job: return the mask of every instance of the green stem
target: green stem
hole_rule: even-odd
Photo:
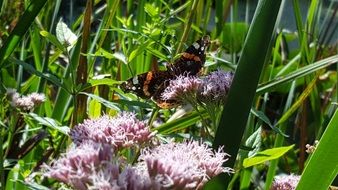
[[[148,126],[151,127],[156,118],[158,114],[159,108],[157,107],[152,113],[151,117],[149,121]]]
[[[197,112],[201,119],[201,121],[203,124],[204,131],[206,132],[209,137],[211,137],[210,133],[208,129],[209,128],[207,127],[212,128],[206,121],[206,119],[204,119],[203,115],[198,108],[198,103],[194,100],[197,100],[196,96],[191,96],[187,94],[185,98],[183,99],[187,100],[185,101],[191,104],[193,108]]]
[[[217,123],[218,123],[217,120],[216,105],[215,105],[211,103],[209,104],[211,105],[205,105],[201,102],[199,102],[199,106],[200,104],[207,112],[212,122],[212,129],[216,131]]]
[[[183,34],[178,46],[177,51],[176,49],[176,54],[180,53],[181,52],[183,47],[183,43],[187,40],[188,36],[192,23],[194,14],[195,14],[198,2],[198,0],[193,0],[193,5],[192,3],[191,9],[186,19],[187,21],[184,27],[184,29]]]

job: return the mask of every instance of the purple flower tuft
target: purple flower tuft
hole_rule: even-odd
[[[162,94],[162,98],[165,100],[180,100],[187,101],[186,97],[187,98],[191,99],[198,90],[199,89],[202,82],[200,79],[194,76],[184,75],[180,75],[174,79],[169,81],[169,84]]]
[[[89,189],[106,190],[116,189],[145,190],[150,188],[150,179],[145,177],[141,176],[138,170],[127,165],[123,166],[122,161],[114,157],[112,146],[107,144],[104,145],[95,143],[84,143],[79,146],[74,146],[59,159],[54,161],[51,166],[43,165],[43,167],[46,171],[43,176],[53,178],[69,185],[76,189],[85,190]]]
[[[285,175],[275,176],[273,184],[271,190],[295,190],[299,182],[300,178],[300,176],[291,174],[292,175]]]
[[[68,184],[72,186],[76,189],[87,189],[85,184],[90,182],[90,176],[94,172],[95,168],[98,168],[104,161],[108,161],[112,159],[113,151],[110,147],[106,145],[102,146],[98,144],[90,143],[85,143],[77,147],[73,146],[59,159],[54,161],[51,166],[44,165],[45,171],[44,176],[49,177]]]
[[[129,166],[125,167],[121,172],[119,166],[120,165],[106,164],[106,166],[101,168],[101,169],[92,175],[91,176],[92,183],[89,187],[89,189],[106,190],[118,189],[135,190],[146,190],[151,189],[151,187],[150,178],[145,177],[141,175],[140,174],[135,168]]]
[[[97,143],[111,144],[117,149],[133,146],[137,146],[141,144],[149,141],[154,135],[144,121],[139,121],[134,113],[123,112],[113,118],[107,115],[101,117],[96,119],[89,119],[84,121],[84,123],[78,125],[73,129],[71,130],[70,135],[75,144],[79,145],[86,141],[93,141]]]
[[[28,95],[28,96],[34,104],[38,104],[36,105],[40,104],[45,101],[46,98],[44,94],[36,93],[32,93]]]
[[[11,101],[11,105],[14,107],[21,109],[25,111],[32,111],[34,108],[35,107],[39,105],[43,102],[46,100],[44,99],[46,99],[44,94],[36,93],[32,93],[26,96],[24,96],[20,97],[20,94],[15,91],[17,90],[13,89],[8,89],[7,91],[7,95],[10,99]]]
[[[172,142],[170,143],[161,145],[152,149],[143,149],[139,158],[140,162],[140,166],[146,165],[150,177],[154,183],[165,188],[176,189],[201,189],[203,186],[210,178],[223,172],[230,173],[231,169],[222,167],[222,165],[227,159],[227,154],[220,149],[216,152],[214,152],[204,143],[200,143],[196,141],[187,141],[189,142],[177,143]]]
[[[231,85],[233,77],[233,73],[231,72],[226,72],[222,70],[218,69],[218,70],[211,73],[203,79],[203,84],[201,90],[201,97],[204,99],[212,101],[219,100],[221,101],[226,99],[228,91]]]

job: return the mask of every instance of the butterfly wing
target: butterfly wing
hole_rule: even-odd
[[[186,73],[191,75],[195,75],[199,74],[201,70],[204,65],[206,57],[205,52],[210,43],[210,38],[209,36],[205,36],[195,42],[185,50],[182,54],[180,58],[175,61],[173,65],[169,66],[171,67],[168,69],[173,71],[175,75],[178,75]]]
[[[163,84],[166,80],[170,80],[173,76],[167,71],[149,71],[149,72],[138,75],[128,80],[120,86],[124,92],[132,92],[138,96],[145,99],[149,99],[150,98],[156,93],[164,87],[164,84]]]
[[[167,71],[152,71],[138,75],[128,80],[120,86],[124,92],[132,92],[138,96],[142,98],[147,99],[152,98],[156,102],[159,107],[164,108],[172,108],[180,104],[175,100],[163,100],[162,94],[168,85],[170,80],[181,74],[186,74],[195,75],[199,74],[205,62],[205,53],[206,49],[210,43],[210,36],[205,36],[195,42],[190,46],[182,53],[181,57],[174,62],[174,63],[167,67]]]

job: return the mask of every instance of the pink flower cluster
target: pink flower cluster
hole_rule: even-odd
[[[184,100],[184,95],[187,96],[192,96],[197,92],[200,87],[202,83],[202,80],[194,76],[186,75],[180,75],[174,79],[169,81],[169,85],[164,91],[162,94],[162,98],[165,100]]]
[[[271,190],[295,190],[299,182],[300,178],[300,176],[299,175],[295,175],[291,174],[292,175],[285,175],[275,176],[273,184],[271,188]]]
[[[202,101],[206,103],[214,101],[218,102],[219,101],[224,101],[226,98],[232,82],[233,76],[233,72],[226,72],[219,69],[219,70],[213,72],[206,76],[205,78],[201,79],[195,76],[187,75],[181,75],[172,80],[169,81],[169,84],[162,94],[162,98],[165,100],[177,100],[183,102],[187,102],[191,103],[197,96]]]
[[[121,157],[121,150],[133,146],[139,147],[149,141],[155,135],[149,129],[145,122],[139,121],[133,113],[122,112],[113,118],[106,115],[96,119],[87,120],[77,126],[69,133],[74,142],[73,146],[63,155],[57,160],[53,161],[51,166],[44,165],[45,172],[44,176],[50,177],[67,184],[71,186],[75,189],[85,190],[90,189],[98,189],[108,190],[112,189],[131,190],[144,190],[151,189],[155,190],[170,189],[201,189],[210,178],[223,172],[229,173],[231,170],[222,166],[227,159],[228,155],[221,149],[215,152],[205,144],[195,141],[188,141],[180,143],[171,142],[166,144],[161,144],[156,147],[142,149],[138,158],[138,162],[133,166]]]
[[[84,143],[77,147],[73,147],[66,152],[62,157],[52,163],[52,166],[44,165],[43,167],[45,171],[44,176],[52,178],[72,186],[75,189],[81,190],[94,189],[106,190],[115,189],[146,190],[149,185],[149,181],[138,174],[136,170],[126,165],[122,171],[121,166],[122,161],[113,157],[114,153],[112,147],[109,145],[105,145],[94,143]]]
[[[8,89],[7,92],[7,96],[10,98],[12,107],[13,106],[24,111],[31,111],[37,106],[44,102],[46,98],[44,94],[38,93],[33,93],[29,94],[26,96],[20,96],[20,94],[15,91],[17,90],[13,89]]]
[[[211,178],[221,173],[227,173],[231,172],[231,168],[225,168],[221,165],[227,161],[228,154],[224,153],[221,148],[216,153],[204,143],[200,143],[196,141],[186,141],[188,142],[177,143],[171,142],[167,144],[162,144],[159,146],[152,149],[144,149],[139,158],[141,167],[144,164],[148,170],[148,174],[153,183],[171,189],[201,189],[206,182]]]
[[[113,145],[117,149],[124,148],[136,145],[137,146],[149,141],[156,133],[150,131],[149,127],[147,125],[144,121],[139,121],[134,113],[122,112],[113,118],[107,115],[101,117],[97,119],[90,119],[86,120],[81,124],[77,125],[74,129],[71,130],[70,135],[74,143],[78,145],[86,141],[92,141],[98,143],[109,144]]]
[[[211,101],[215,101],[219,100],[220,101],[224,101],[226,98],[232,82],[233,77],[233,73],[231,72],[226,72],[219,69],[218,70],[213,72],[206,76],[203,80],[203,85],[200,93],[202,98],[207,99]]]

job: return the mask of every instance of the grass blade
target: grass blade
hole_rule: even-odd
[[[252,24],[249,29],[247,37],[244,46],[243,52],[238,65],[223,113],[216,134],[213,146],[216,148],[222,145],[227,147],[226,152],[232,156],[226,164],[228,166],[233,167],[235,163],[236,158],[240,145],[240,144],[250,110],[253,99],[254,98],[260,75],[262,69],[264,64],[265,58],[269,48],[270,40],[266,40],[272,38],[277,17],[281,3],[281,1],[273,1],[261,0],[258,4],[253,20]],[[230,179],[227,176],[227,181]],[[232,132],[228,133],[230,129]]]
[[[300,181],[296,189],[298,190],[315,189],[328,189],[330,185],[338,173],[338,149],[334,147],[338,147],[338,140],[337,142],[338,134],[338,110],[336,110],[335,113],[327,127],[327,128],[319,142],[315,151],[309,160],[308,164],[307,164],[303,173]]]
[[[338,62],[338,55],[335,55],[321,60],[309,65],[303,67],[285,76],[282,76],[274,79],[266,83],[262,84],[259,85],[257,89],[257,93],[260,94],[270,91],[272,89],[276,88],[281,85],[294,80],[298,78],[303,77],[321,69],[325,68],[337,62]]]
[[[240,140],[246,123],[246,119],[250,111],[251,104],[253,99],[260,74],[268,48],[270,42],[267,38],[266,34],[269,34],[269,38],[271,39],[277,15],[281,1],[272,3],[268,1],[260,1],[254,17],[253,23],[249,30],[248,36],[246,40],[242,55],[239,62],[233,82],[233,84],[230,90],[228,100],[223,112],[221,121],[216,136],[214,146],[225,145],[228,147],[232,147],[231,150],[226,150],[231,152],[233,157],[238,153],[239,142],[233,143]],[[233,131],[236,135],[230,133],[228,139],[223,137],[223,135],[227,134],[225,125],[237,128]],[[235,158],[232,158],[231,166],[232,164],[233,166]],[[258,45],[261,48],[257,48]],[[243,96],[245,93],[245,99]],[[234,139],[233,136],[237,136]]]

